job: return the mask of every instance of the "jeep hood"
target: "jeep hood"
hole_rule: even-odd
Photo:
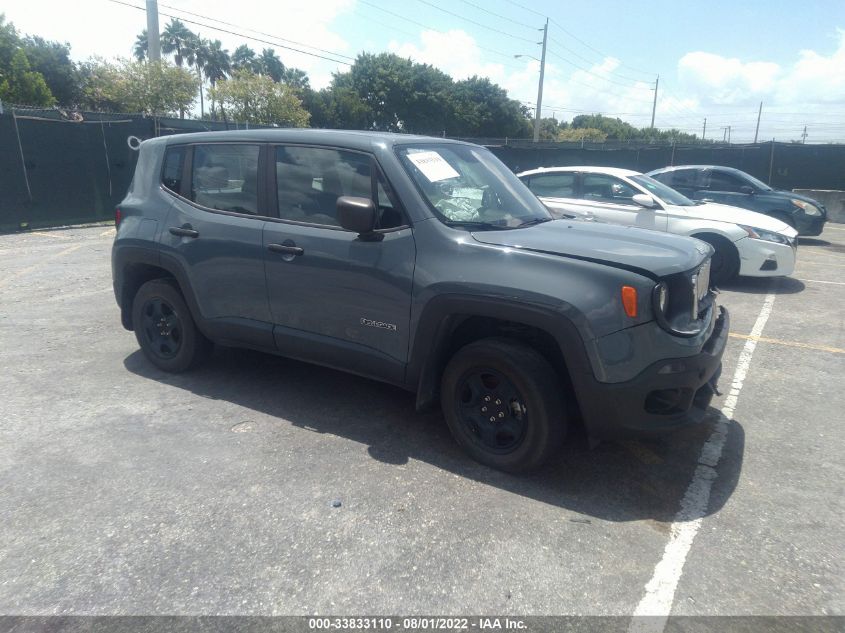
[[[699,265],[712,250],[706,243],[690,238],[635,228],[564,219],[551,221],[528,228],[497,231],[472,231],[473,238],[481,243],[537,252],[590,261],[634,271],[647,277],[655,278],[689,270]]]
[[[684,207],[678,206],[671,206],[672,213],[693,219],[712,220],[743,225],[783,234],[793,238],[798,233],[782,221],[767,215],[737,207],[718,203],[708,202],[707,203]]]

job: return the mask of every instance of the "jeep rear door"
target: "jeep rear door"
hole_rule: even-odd
[[[415,259],[415,245],[412,230],[371,154],[342,149],[296,145],[282,145],[272,148],[275,167],[269,177],[276,182],[271,188],[279,220],[266,223],[263,242],[269,300],[276,344],[281,353],[394,382],[402,382],[408,351],[411,290]],[[377,199],[380,212],[380,231],[365,238],[340,227],[336,215],[336,202],[339,195]]]
[[[264,254],[261,236],[265,221],[266,196],[259,185],[259,169],[266,160],[267,147],[258,144],[214,143],[191,146],[186,159],[184,183],[172,206],[161,234],[162,257],[171,259],[186,278],[186,290],[193,294],[204,328],[216,339],[227,339],[259,346],[273,347],[264,271]]]

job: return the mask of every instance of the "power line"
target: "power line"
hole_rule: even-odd
[[[280,48],[292,51],[309,56],[344,65],[351,66],[351,62],[336,59],[313,53],[275,42],[251,36],[192,20],[179,16],[159,11],[160,14],[167,17],[179,19],[187,23],[191,24],[212,30],[259,42]],[[145,8],[136,6],[121,0],[106,0],[110,2],[145,12]]]
[[[488,30],[495,33],[509,37],[513,39],[534,44],[539,44],[535,41],[524,37],[514,35],[505,31],[479,23],[471,18],[468,18],[438,6],[426,0],[416,0],[420,3],[457,18],[473,24],[477,26]]]
[[[550,22],[573,39],[577,41],[597,54],[604,58],[609,57],[615,57],[607,54],[595,48],[566,29],[554,19],[550,18]],[[648,75],[653,75],[654,73],[649,71],[645,71],[626,64],[620,61],[620,65],[624,66],[635,72]]]
[[[610,78],[602,76],[602,75],[569,60],[560,55],[553,50],[547,51],[553,56],[562,61],[580,70],[609,83],[629,88],[636,88],[637,86],[631,84],[620,82]]]
[[[279,36],[245,27],[222,20],[199,14],[177,7],[159,2],[159,6],[163,7],[189,15],[202,18],[207,20],[249,32],[272,38],[281,41],[286,42],[332,55],[338,57],[349,59],[355,61],[353,57],[327,50],[300,42],[287,39]]]
[[[461,2],[498,18],[506,21],[511,24],[515,24],[533,30],[538,30],[536,26],[517,21],[489,10],[468,0],[461,0]]]
[[[368,0],[358,0],[360,4],[364,4],[382,12],[416,25],[424,29],[444,35],[449,35],[445,32],[435,28],[382,7],[373,3]],[[481,46],[476,43],[477,49],[513,60],[514,55],[493,49]],[[509,64],[501,64],[515,70],[522,70],[522,68]]]

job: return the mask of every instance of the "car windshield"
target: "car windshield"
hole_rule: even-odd
[[[697,204],[680,193],[664,184],[646,175],[631,176],[631,180],[646,189],[666,203],[678,206],[694,206]]]
[[[410,175],[440,221],[450,226],[465,227],[475,230],[491,230],[535,225],[553,219],[550,213],[517,177],[486,149],[474,146],[455,144],[422,144],[397,147],[397,152],[404,167]]]

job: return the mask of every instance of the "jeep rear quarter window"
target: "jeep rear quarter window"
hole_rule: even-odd
[[[186,150],[185,146],[175,146],[167,149],[163,163],[161,184],[167,189],[175,193],[181,193],[184,161]]]
[[[195,146],[192,165],[192,173],[190,198],[199,205],[212,209],[239,213],[258,214],[258,165],[259,149],[258,145],[209,144]]]

